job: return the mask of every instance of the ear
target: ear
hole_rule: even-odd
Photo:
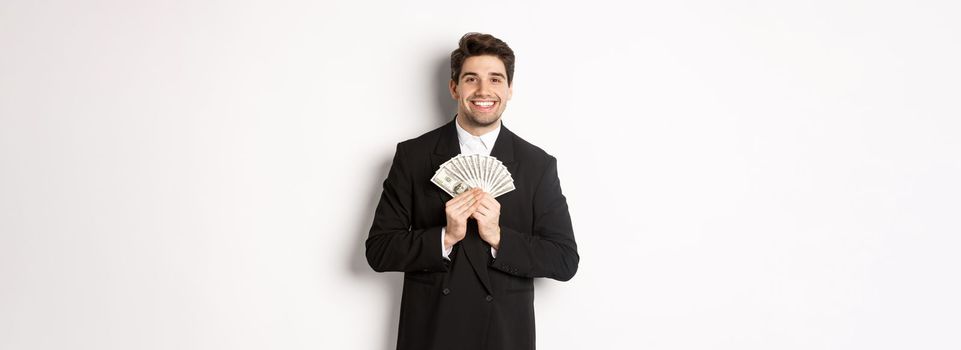
[[[512,81],[509,85],[507,92],[507,98],[508,102],[512,97],[513,89],[513,83]]]
[[[449,81],[449,88],[452,99],[457,100],[459,100],[459,95],[456,89],[457,85],[456,83],[453,79]]]

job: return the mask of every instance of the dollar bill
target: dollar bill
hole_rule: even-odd
[[[442,164],[436,171],[431,181],[452,197],[472,188],[479,188],[495,197],[502,195],[515,189],[511,175],[506,166],[495,157],[477,154],[469,155],[462,154],[454,157]]]

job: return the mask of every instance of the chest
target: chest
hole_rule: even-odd
[[[500,224],[522,232],[528,232],[532,230],[533,197],[537,176],[520,162],[513,162],[506,165],[514,181],[515,189],[496,198],[501,207]],[[452,197],[430,181],[430,177],[437,170],[428,165],[416,173],[420,173],[413,185],[413,210],[411,214],[411,221],[414,229],[444,226],[446,222],[445,210],[446,204]]]

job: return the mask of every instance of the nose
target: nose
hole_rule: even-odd
[[[492,95],[489,90],[491,86],[489,82],[484,80],[480,80],[478,84],[477,95],[478,95],[482,97],[491,97]]]

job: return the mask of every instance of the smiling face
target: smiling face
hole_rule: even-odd
[[[492,55],[471,56],[464,60],[458,81],[450,81],[450,91],[452,98],[458,102],[458,119],[466,129],[483,129],[494,125],[500,118],[512,94],[512,87],[509,83],[505,66],[500,59]]]

